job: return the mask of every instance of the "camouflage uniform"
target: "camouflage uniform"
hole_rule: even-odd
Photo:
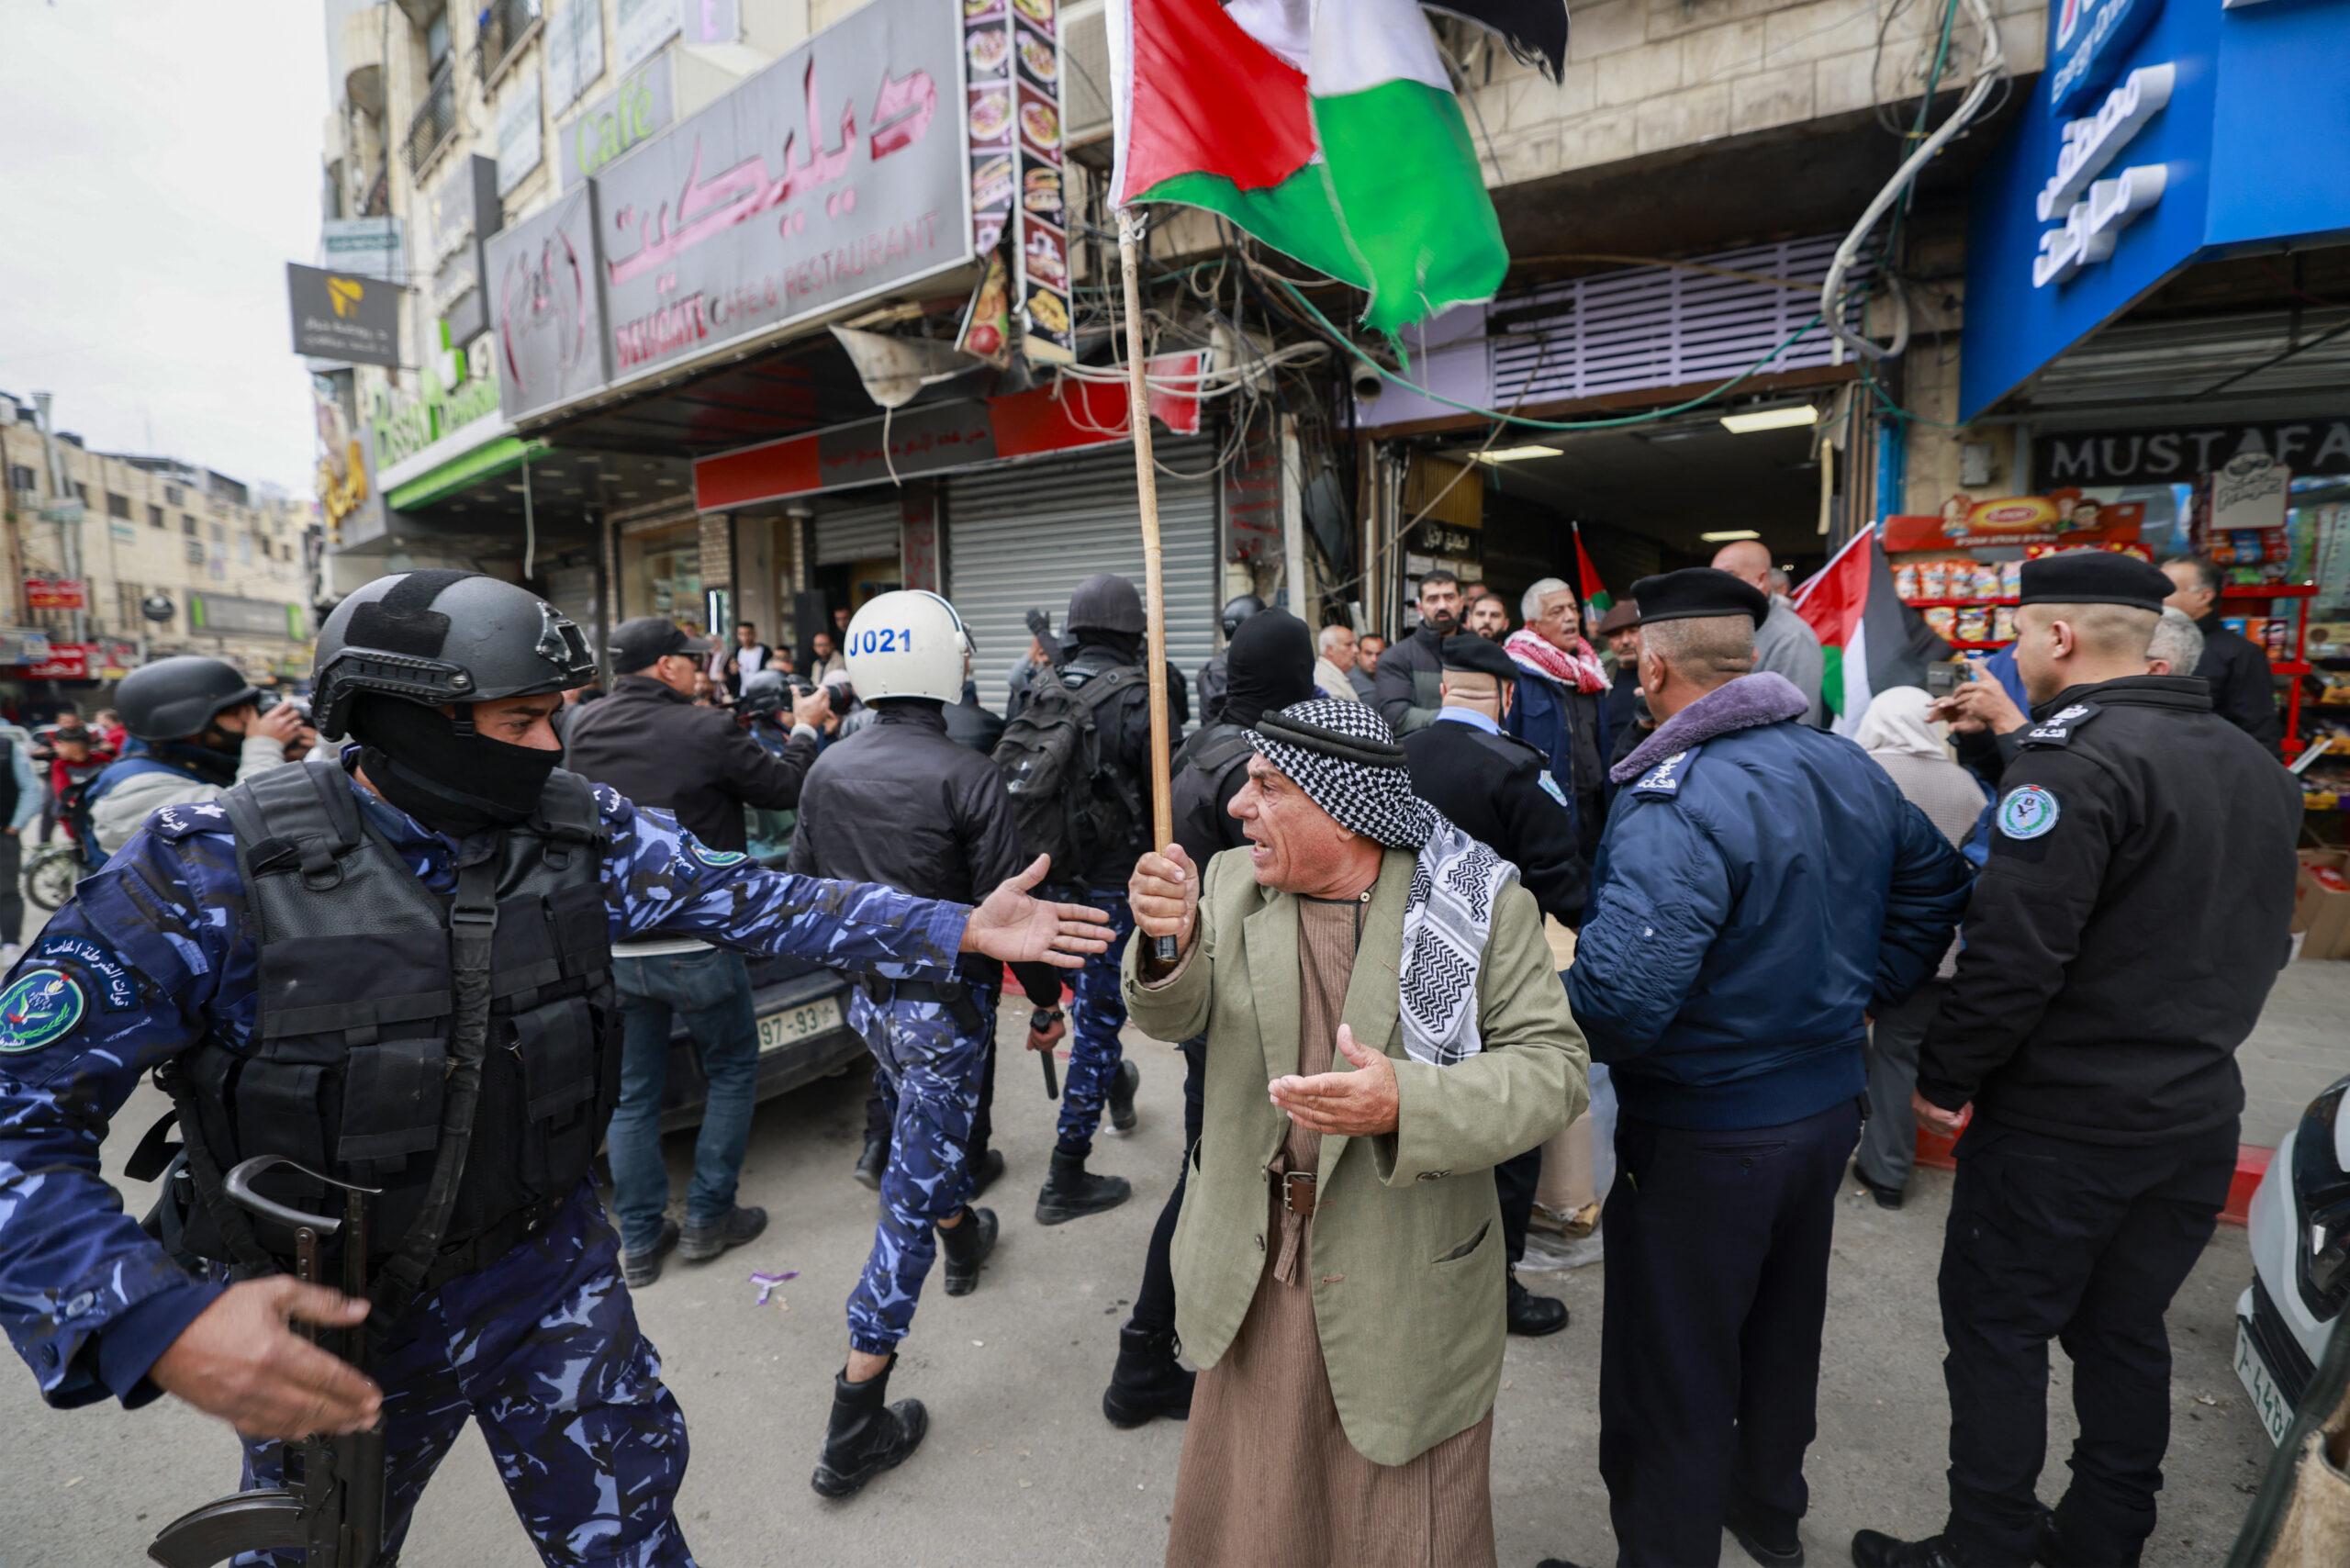
[[[968,1154],[980,1095],[980,1073],[993,1028],[992,1009],[981,1009],[979,1027],[965,1027],[937,1001],[896,1000],[877,1004],[860,985],[850,993],[849,1019],[875,1056],[877,1086],[890,1108],[894,1147],[882,1178],[879,1217],[874,1247],[846,1307],[852,1345],[858,1351],[887,1356],[909,1331],[922,1286],[938,1249],[934,1224],[959,1213],[971,1190]]]
[[[1120,988],[1121,965],[1134,923],[1124,893],[1091,888],[1067,897],[1078,898],[1110,915],[1113,941],[1106,953],[1091,955],[1074,980],[1070,1023],[1070,1055],[1058,1126],[1058,1146],[1061,1152],[1078,1155],[1089,1154],[1112,1081],[1124,1060],[1120,1032],[1128,1016]]]
[[[75,893],[19,962],[0,1003],[0,1321],[50,1405],[66,1408],[114,1395],[133,1408],[160,1395],[148,1369],[224,1286],[188,1276],[129,1217],[99,1174],[98,1149],[108,1122],[143,1075],[207,1035],[244,1050],[258,1015],[254,944],[224,809],[203,803],[166,808]],[[411,1504],[436,1451],[469,1410],[481,1417],[520,1514],[550,1562],[674,1563],[690,1562],[670,1510],[686,1457],[685,1430],[619,1279],[613,1237],[585,1184],[554,1223],[483,1271],[453,1281],[414,1307],[414,1329],[378,1373],[394,1422],[396,1497]],[[762,871],[743,855],[709,850],[664,812],[643,811],[600,785],[594,793],[610,841],[600,874],[612,940],[657,928],[898,978],[949,980],[969,909],[874,887]],[[453,890],[457,846],[354,785],[368,822],[434,891]],[[446,1346],[469,1342],[471,1359],[460,1375],[442,1364]]]

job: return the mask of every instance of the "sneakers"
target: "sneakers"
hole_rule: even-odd
[[[853,1168],[853,1178],[870,1191],[878,1192],[890,1152],[890,1142],[887,1137],[867,1140],[859,1158]]]
[[[688,1262],[700,1263],[713,1260],[728,1249],[755,1238],[765,1230],[767,1216],[762,1208],[738,1205],[718,1221],[689,1221],[683,1230],[678,1248],[681,1258]]]
[[[1178,1344],[1174,1331],[1140,1328],[1130,1322],[1121,1328],[1119,1351],[1113,1378],[1101,1402],[1105,1417],[1118,1428],[1134,1428],[1162,1414],[1179,1419],[1188,1418],[1197,1374],[1181,1366],[1177,1360]]]
[[[1766,1521],[1760,1511],[1733,1500],[1725,1506],[1724,1527],[1751,1558],[1763,1568],[1804,1568],[1804,1549],[1792,1522]]]
[[[1085,1156],[1072,1156],[1056,1150],[1051,1159],[1050,1171],[1036,1203],[1035,1218],[1038,1224],[1050,1226],[1114,1208],[1131,1196],[1131,1183],[1122,1178],[1091,1174],[1085,1170]]]
[[[1107,1100],[1110,1120],[1114,1130],[1122,1134],[1131,1132],[1138,1123],[1135,1099],[1140,1081],[1139,1067],[1134,1060],[1127,1059],[1121,1062],[1108,1086]]]
[[[1541,1337],[1559,1332],[1568,1327],[1571,1316],[1569,1308],[1558,1298],[1537,1295],[1520,1282],[1512,1269],[1507,1275],[1506,1320],[1507,1332],[1525,1337]]]
[[[834,1397],[819,1462],[811,1477],[811,1487],[822,1496],[836,1498],[853,1494],[877,1475],[902,1462],[919,1446],[926,1433],[926,1411],[920,1401],[909,1399],[893,1406],[886,1405],[888,1383],[896,1361],[894,1354],[878,1376],[861,1383],[848,1382],[845,1372],[836,1375]]]
[[[945,1258],[945,1292],[951,1296],[967,1295],[976,1289],[982,1264],[997,1243],[998,1218],[990,1209],[974,1209],[966,1204],[959,1224],[936,1230]]]
[[[664,1217],[658,1238],[651,1249],[643,1252],[632,1252],[623,1249],[621,1255],[621,1267],[624,1282],[632,1290],[644,1289],[657,1281],[661,1273],[663,1257],[679,1244],[681,1232],[677,1221]]]

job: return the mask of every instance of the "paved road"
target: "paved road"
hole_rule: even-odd
[[[1004,1240],[975,1295],[926,1300],[902,1354],[896,1391],[923,1397],[933,1413],[931,1439],[912,1461],[846,1504],[822,1502],[806,1486],[845,1341],[841,1308],[869,1242],[874,1199],[848,1178],[861,1127],[862,1081],[852,1074],[763,1106],[753,1131],[744,1196],[775,1216],[760,1241],[700,1269],[674,1264],[640,1306],[692,1426],[695,1454],[679,1504],[699,1562],[713,1568],[890,1562],[959,1564],[1148,1563],[1159,1560],[1182,1430],[1170,1423],[1119,1433],[1099,1417],[1098,1403],[1149,1227],[1175,1168],[1180,1139],[1180,1059],[1141,1041],[1143,1125],[1132,1137],[1102,1139],[1095,1168],[1133,1177],[1138,1197],[1120,1211],[1047,1230],[1029,1215],[1051,1141],[1051,1118],[1032,1063],[1006,1058],[997,1114],[1011,1169],[989,1200],[1004,1218]],[[1850,1194],[1840,1217],[1807,1540],[1816,1562],[1841,1562],[1851,1530],[1866,1525],[1923,1533],[1940,1522],[1945,1419],[1933,1278],[1950,1178],[1921,1171],[1906,1209],[1889,1215]],[[226,1429],[168,1402],[129,1415],[113,1406],[50,1413],[13,1360],[0,1378],[0,1565],[118,1565],[138,1562],[155,1526],[233,1484],[234,1450]],[[1595,1470],[1600,1266],[1532,1280],[1566,1296],[1576,1316],[1559,1337],[1511,1343],[1493,1450],[1501,1561],[1523,1568],[1551,1553],[1595,1566],[1613,1560],[1604,1493]],[[2174,1310],[2176,1429],[2160,1533],[2144,1559],[2149,1568],[2203,1566],[2222,1558],[2267,1450],[2230,1369],[2232,1305],[2250,1269],[2242,1231],[2223,1226]],[[406,1559],[420,1567],[525,1568],[535,1561],[514,1523],[478,1438],[467,1432],[430,1491]],[[160,1103],[143,1089],[107,1150],[117,1166]],[[2053,1501],[2071,1427],[2059,1396],[2045,1495]],[[767,1307],[755,1306],[751,1271],[800,1272]],[[688,1146],[670,1140],[679,1193]]]

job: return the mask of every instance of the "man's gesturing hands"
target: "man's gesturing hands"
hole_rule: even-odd
[[[1311,1076],[1287,1075],[1269,1081],[1270,1101],[1299,1126],[1322,1133],[1355,1137],[1393,1133],[1398,1126],[1399,1092],[1393,1063],[1382,1053],[1359,1044],[1348,1025],[1340,1025],[1337,1038],[1337,1051],[1358,1070],[1328,1072]]]
[[[228,1421],[241,1434],[253,1439],[296,1439],[314,1433],[349,1433],[371,1428],[380,1414],[381,1394],[375,1384],[351,1364],[294,1334],[289,1319],[336,1328],[353,1327],[367,1316],[366,1302],[280,1275],[233,1284],[197,1316],[153,1365],[149,1374],[157,1384],[199,1409]]]
[[[1147,853],[1140,857],[1129,882],[1129,907],[1138,928],[1149,937],[1175,936],[1180,949],[1188,947],[1195,926],[1199,895],[1199,876],[1182,846],[1170,843],[1162,853]]]
[[[1046,902],[1026,896],[1044,878],[1050,868],[1049,857],[1039,856],[1024,871],[1000,884],[974,911],[966,926],[958,951],[978,953],[1007,962],[1044,961],[1065,969],[1081,968],[1087,956],[1107,951],[1106,914],[1087,905]]]

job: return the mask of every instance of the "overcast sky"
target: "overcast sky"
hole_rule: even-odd
[[[81,432],[94,450],[171,454],[250,482],[274,481],[302,498],[313,494],[314,430],[306,375],[290,348],[284,263],[315,261],[319,222],[319,128],[327,107],[323,21],[318,0],[0,0],[0,391],[55,393],[58,428]]]

